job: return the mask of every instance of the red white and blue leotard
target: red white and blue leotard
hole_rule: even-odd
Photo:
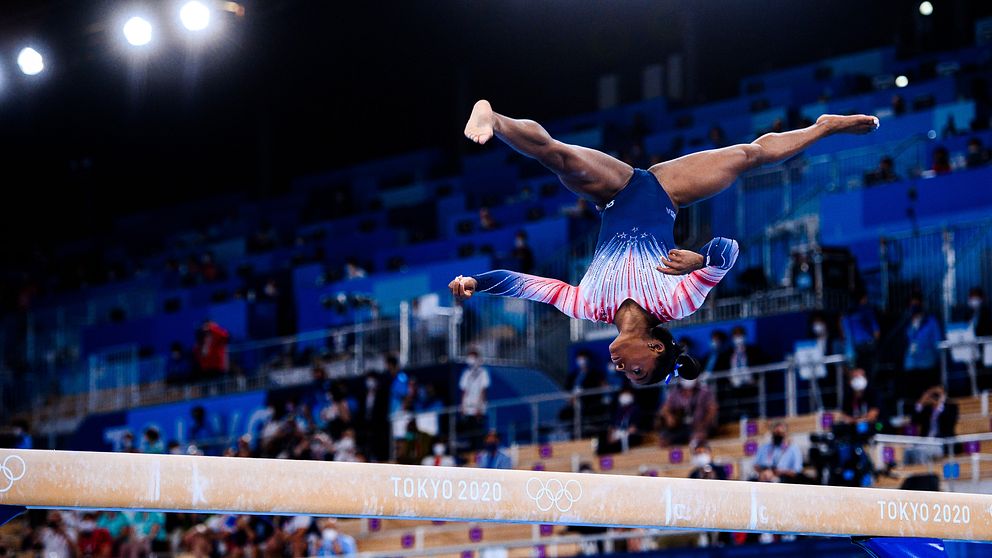
[[[662,322],[685,318],[697,310],[703,303],[707,295],[734,265],[739,253],[737,241],[725,238],[714,238],[699,251],[705,257],[705,267],[686,275],[672,276],[660,272],[655,268],[675,245],[673,234],[676,212],[670,199],[654,175],[647,170],[635,169],[631,180],[605,207],[601,215],[602,222],[595,255],[579,285],[573,286],[562,281],[505,270],[496,270],[472,276],[478,281],[477,291],[492,295],[516,297],[551,304],[570,317],[608,323],[613,323],[616,312],[624,301],[631,299]]]

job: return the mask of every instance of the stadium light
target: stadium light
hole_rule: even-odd
[[[123,35],[129,44],[133,46],[144,46],[150,43],[153,37],[153,29],[151,23],[147,20],[139,16],[133,16],[125,22],[122,28]]]
[[[205,29],[209,26],[211,17],[211,11],[205,4],[197,0],[191,0],[182,6],[179,13],[180,20],[185,28],[190,31],[201,31]]]
[[[908,77],[904,75],[900,75],[895,78],[895,84],[898,88],[902,88],[906,87],[909,83]]]
[[[39,74],[44,70],[44,61],[42,56],[38,51],[31,47],[24,47],[19,53],[17,59],[17,63],[23,73],[27,75],[32,76]]]
[[[930,16],[933,12],[933,4],[929,1],[922,1],[919,6],[919,11],[921,15],[926,16]]]

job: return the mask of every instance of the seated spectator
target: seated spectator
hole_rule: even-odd
[[[320,520],[321,525],[320,538],[316,540],[309,554],[316,557],[339,556],[355,556],[358,552],[356,540],[351,536],[337,530],[336,520],[331,517]]]
[[[629,388],[625,388],[618,396],[618,405],[608,430],[600,436],[597,447],[597,455],[617,453],[642,444],[643,437],[639,429],[640,410],[634,399],[633,391]]]
[[[456,465],[454,458],[447,454],[447,450],[446,446],[440,438],[435,438],[434,442],[432,445],[432,454],[423,458],[421,465],[430,466],[441,466],[450,467]]]
[[[864,174],[864,183],[868,186],[898,181],[900,178],[894,170],[894,163],[891,157],[886,156],[881,159],[877,168]]]
[[[76,532],[66,522],[62,512],[52,510],[47,513],[47,522],[43,528],[36,532],[32,546],[41,550],[40,556],[49,557],[73,557],[76,546]]]
[[[150,426],[145,429],[140,449],[141,453],[157,454],[161,454],[165,453],[165,446],[163,441],[160,436],[159,430],[154,426]]]
[[[112,555],[114,542],[108,529],[97,525],[97,512],[88,511],[83,513],[81,520],[78,525],[77,545],[78,557],[83,558],[108,558]]]
[[[689,473],[689,478],[696,479],[703,479],[726,480],[727,476],[725,467],[714,463],[711,445],[705,441],[701,441],[693,446],[693,453],[691,461],[695,468]]]
[[[527,242],[527,235],[525,230],[519,230],[515,235],[515,242],[514,247],[511,253],[511,257],[514,262],[516,270],[525,273],[532,273],[534,269],[534,256],[532,251]]]
[[[186,442],[190,444],[195,444],[201,446],[208,443],[218,437],[212,426],[207,420],[205,409],[202,405],[197,405],[191,409],[191,420],[186,431]]]
[[[656,423],[663,445],[685,444],[690,442],[697,443],[707,440],[716,430],[718,407],[715,397],[708,387],[697,380],[687,380],[680,377],[677,386],[668,390],[667,398],[657,413]]]
[[[196,360],[201,380],[209,380],[219,378],[227,373],[229,368],[229,358],[227,346],[231,336],[225,329],[215,322],[206,320],[197,333],[197,341],[195,349]]]
[[[120,552],[122,556],[133,558],[141,556],[151,556],[158,553],[168,551],[167,535],[165,531],[165,515],[160,512],[134,512],[131,532],[122,545]]]
[[[786,422],[780,421],[773,424],[771,440],[759,446],[756,454],[754,468],[758,475],[758,480],[764,482],[805,482],[805,477],[802,476],[803,466],[803,460],[799,447],[791,444],[788,438],[788,428]]]
[[[191,372],[190,359],[186,354],[181,343],[176,341],[171,344],[169,356],[166,365],[166,381],[171,384],[181,384],[189,381]]]
[[[97,528],[104,529],[108,532],[112,542],[112,548],[119,549],[122,544],[129,534],[131,526],[131,521],[127,514],[121,512],[109,511],[105,511],[100,513],[97,519]]]
[[[565,216],[573,219],[582,220],[592,220],[596,218],[596,212],[589,202],[582,197],[576,199],[575,203],[570,205],[565,206],[561,209],[561,213]]]
[[[484,449],[477,455],[476,462],[479,468],[494,469],[512,469],[512,462],[509,456],[500,450],[500,440],[498,435],[495,430],[491,430],[487,435],[484,442]]]
[[[500,225],[491,214],[490,209],[483,205],[479,210],[479,226],[482,231],[489,231],[497,229]]]
[[[13,449],[33,449],[33,438],[30,432],[30,425],[25,419],[18,419],[13,421],[12,422],[12,439],[10,447]]]
[[[849,371],[847,385],[845,389],[842,412],[842,419],[848,422],[858,423],[863,422],[873,426],[879,419],[879,407],[878,396],[875,390],[870,384],[865,370],[861,368],[856,368]]]
[[[968,168],[976,168],[988,164],[992,158],[992,154],[989,149],[985,148],[979,138],[974,137],[969,140],[967,144],[966,163]]]
[[[952,171],[949,152],[944,146],[938,146],[933,153],[933,160],[932,171],[937,174],[944,174]]]
[[[874,307],[870,303],[867,292],[860,292],[857,305],[842,318],[842,327],[854,353],[854,360],[853,365],[871,371],[875,370],[876,344],[880,337],[881,332]]]
[[[911,424],[916,435],[928,438],[946,438],[955,436],[956,426],[959,416],[959,410],[957,404],[949,400],[942,386],[937,385],[925,390],[914,406],[911,418]],[[918,444],[906,450],[904,458],[907,464],[927,462],[945,457],[945,447],[929,444]]]

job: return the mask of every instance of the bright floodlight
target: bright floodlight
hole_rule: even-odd
[[[924,16],[930,16],[933,12],[933,4],[929,1],[923,1],[919,6],[919,12]]]
[[[147,20],[138,16],[134,16],[127,20],[122,29],[124,36],[128,43],[134,46],[143,46],[149,44],[152,39],[153,32],[151,23]]]
[[[30,47],[25,47],[18,53],[17,62],[21,70],[24,74],[33,76],[38,74],[44,70],[44,63],[42,55],[36,50]]]
[[[904,75],[900,75],[895,78],[895,85],[900,88],[906,87],[909,83],[908,78]]]
[[[209,8],[201,2],[196,0],[191,0],[182,6],[179,14],[181,22],[186,29],[192,31],[200,31],[205,29],[209,25],[211,13]]]

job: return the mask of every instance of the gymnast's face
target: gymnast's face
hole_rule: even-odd
[[[657,357],[664,353],[664,345],[646,332],[640,334],[620,333],[609,347],[611,358],[617,370],[622,371],[632,383],[640,385],[648,383],[653,376],[657,365]]]

